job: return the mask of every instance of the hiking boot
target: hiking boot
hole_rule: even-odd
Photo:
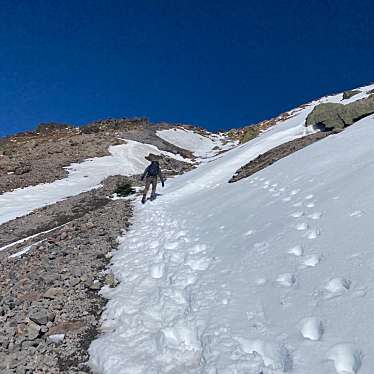
[[[143,196],[141,201],[143,205],[144,204],[146,203],[146,196]]]
[[[156,195],[152,194],[150,198],[151,202],[152,201],[156,199]]]

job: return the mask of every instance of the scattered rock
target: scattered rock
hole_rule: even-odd
[[[55,314],[51,312],[50,312],[46,309],[35,309],[30,312],[28,317],[29,317],[30,320],[38,324],[39,325],[45,325],[49,322],[47,321],[53,321],[55,316]]]
[[[106,286],[107,284],[110,288],[114,288],[118,285],[118,281],[115,278],[113,273],[110,273],[106,275],[105,280]]]
[[[47,334],[48,336],[55,335],[67,334],[68,332],[77,331],[81,329],[85,326],[84,322],[80,320],[77,320],[73,321],[61,322],[54,326],[50,328]]]
[[[37,339],[39,336],[41,331],[40,331],[41,329],[39,325],[32,321],[31,320],[28,324],[27,329],[27,335],[28,339],[33,340]]]
[[[52,288],[54,287],[50,288],[43,294],[44,298],[51,299],[55,299],[61,297],[64,293],[63,289],[59,288]]]

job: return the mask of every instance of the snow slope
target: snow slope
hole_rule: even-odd
[[[38,185],[12,191],[1,195],[0,198],[0,224],[27,214],[36,209],[54,203],[63,199],[98,187],[103,180],[109,176],[118,174],[123,175],[141,174],[149,163],[145,158],[150,152],[157,154],[163,154],[182,161],[191,162],[178,155],[163,151],[158,150],[158,148],[148,144],[144,144],[134,141],[126,140],[126,144],[109,147],[110,156],[92,158],[80,163],[73,164],[67,168],[69,175],[68,177],[51,183]]]
[[[164,140],[186,150],[193,152],[196,157],[204,159],[216,155],[217,151],[230,149],[238,143],[233,141],[224,142],[224,138],[217,134],[210,134],[210,136],[204,136],[193,131],[182,128],[176,128],[157,131],[157,135]]]
[[[270,148],[303,135],[303,123],[316,101],[280,125],[272,128],[257,138],[186,174],[169,181],[161,198],[145,206],[137,205],[135,222],[130,232],[120,240],[120,248],[114,256],[111,269],[121,283],[116,289],[103,288],[102,292],[109,300],[103,319],[103,333],[90,347],[91,367],[98,373],[140,374],[173,373],[263,374],[291,372],[298,374],[355,374],[372,374],[374,369],[374,324],[370,322],[374,305],[373,273],[374,263],[373,241],[370,236],[374,212],[374,150],[372,146],[374,118],[369,116],[338,135],[331,136],[279,161],[256,175],[233,184],[226,183],[239,167]],[[341,94],[320,100],[340,102]]]

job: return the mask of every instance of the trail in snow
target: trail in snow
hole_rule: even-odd
[[[373,118],[364,119],[341,134],[327,138],[284,159],[251,177],[232,184],[226,183],[239,166],[276,145],[302,135],[302,122],[312,107],[308,107],[279,127],[272,129],[253,141],[229,152],[221,157],[169,182],[161,198],[143,207],[137,204],[136,221],[129,234],[121,239],[120,248],[113,258],[112,270],[121,282],[117,288],[102,290],[109,300],[103,319],[104,333],[90,347],[91,365],[97,372],[127,374],[139,373],[276,374],[290,372],[297,374],[332,373],[371,374],[374,364],[373,324],[369,323],[374,306],[373,287],[374,252],[369,236],[374,210],[374,193],[370,192],[374,183],[374,153],[370,139],[374,137]],[[360,211],[366,214],[351,214]]]

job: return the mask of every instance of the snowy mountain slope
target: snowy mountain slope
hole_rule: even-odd
[[[314,102],[283,123],[270,129],[256,139],[226,153],[219,158],[169,182],[160,199],[144,207],[137,206],[136,220],[129,234],[121,239],[120,249],[113,258],[112,269],[121,284],[115,289],[103,289],[103,294],[110,299],[103,320],[104,334],[91,344],[91,365],[98,373],[236,373],[265,374],[290,372],[300,374],[356,373],[369,374],[374,370],[373,343],[374,330],[369,321],[374,305],[372,281],[373,254],[370,236],[374,202],[371,190],[374,180],[372,139],[374,135],[373,116],[362,120],[338,135],[333,135],[284,159],[251,177],[232,184],[226,183],[237,168],[267,150],[304,134],[303,120],[318,102],[341,102],[341,94]]]
[[[100,157],[89,159],[82,163],[74,164],[67,168],[69,175],[67,178],[50,183],[25,188],[6,193],[0,196],[0,224],[20,216],[26,215],[35,209],[60,201],[69,196],[73,196],[85,191],[90,190],[99,186],[100,182],[109,176],[119,174],[128,176],[142,173],[149,162],[145,158],[149,153],[162,154],[181,161],[190,162],[182,157],[166,151],[161,151],[155,146],[134,141],[126,140],[126,144],[119,145],[110,147],[111,156]]]
[[[143,156],[150,152],[167,155],[178,160],[189,161],[179,156],[159,150],[153,145],[140,143],[127,139],[127,144],[110,147],[111,156],[97,157],[78,164],[73,164],[66,169],[70,172],[68,178],[49,183],[15,190],[11,192],[5,193],[0,196],[0,224],[20,216],[26,215],[35,209],[48,205],[66,198],[97,187],[103,179],[111,175],[119,174],[124,175],[133,175],[141,172],[147,163]],[[233,148],[237,142],[227,142],[225,138],[217,134],[209,134],[209,136],[203,136],[193,131],[182,128],[157,131],[159,137],[177,146],[194,152],[197,157],[208,160],[217,155],[217,152]],[[342,94],[337,94],[319,99],[302,108],[297,108],[291,111],[293,116],[289,119],[281,123],[282,127],[279,134],[274,134],[274,142],[262,148],[261,144],[250,149],[248,154],[242,153],[238,162],[247,161],[252,158],[253,153],[263,152],[275,146],[304,135],[310,130],[303,129],[302,123],[316,104],[323,102],[342,102]],[[370,90],[374,89],[374,84],[357,89],[362,92],[343,102],[345,104],[367,97]],[[282,132],[289,128],[291,133]],[[298,126],[296,130],[291,129]],[[295,135],[291,132],[295,130]]]
[[[171,129],[157,131],[157,135],[164,140],[179,147],[193,152],[196,157],[203,158],[207,158],[216,155],[217,151],[230,149],[238,143],[232,141],[224,142],[225,138],[217,134],[209,134],[209,136],[204,136],[196,132],[182,128],[175,128]]]
[[[112,270],[122,282],[118,288],[102,290],[110,300],[103,322],[105,333],[91,347],[91,365],[100,373],[303,373],[369,373],[373,367],[370,359],[372,330],[358,315],[369,321],[371,307],[371,258],[369,232],[371,195],[364,196],[364,188],[370,186],[370,156],[369,141],[371,132],[365,130],[357,136],[355,126],[368,126],[369,118],[348,129],[353,136],[346,132],[291,156],[250,178],[230,186],[227,181],[240,166],[272,147],[305,135],[304,119],[317,103],[326,101],[342,102],[342,94],[337,94],[295,109],[251,142],[218,156],[203,145],[194,145],[197,153],[207,157],[195,171],[168,181],[160,199],[143,207],[135,200],[136,212],[130,232],[120,240],[120,249],[113,260]],[[105,272],[97,273],[99,254],[110,256],[113,240],[128,224],[129,201],[109,201],[107,207],[51,236],[51,243],[30,249],[22,235],[12,235],[20,221],[13,221],[4,229],[12,239],[4,242],[16,241],[20,244],[9,260],[7,247],[1,252],[3,263],[3,284],[11,296],[24,288],[7,271],[9,261],[17,274],[38,273],[38,265],[43,263],[45,274],[60,269],[61,258],[73,265],[74,260],[64,254],[89,253],[81,261],[81,268],[100,284],[104,284]],[[40,185],[35,189],[16,190],[13,195],[2,195],[0,212],[6,220],[33,209],[95,187],[108,175],[140,173],[145,166],[145,155],[158,152],[145,144],[128,142],[128,147],[118,149],[118,155],[91,160],[75,165],[70,177],[55,184]],[[61,305],[78,295],[72,304],[82,308],[86,299],[85,284],[80,285],[81,294],[64,281],[59,284],[70,293],[59,301]],[[64,308],[54,321],[80,318],[79,308]],[[34,221],[41,232],[30,232],[35,240],[51,226]],[[370,86],[344,103],[367,96]],[[63,345],[51,349],[72,351],[67,338]],[[192,142],[182,131],[180,137],[189,148]],[[37,281],[29,285],[31,290],[45,287]],[[93,223],[96,235],[83,231]],[[95,317],[88,314],[87,319],[94,325]],[[81,199],[69,205],[77,207]],[[77,239],[73,244],[65,237]],[[70,279],[76,277],[72,267]],[[220,142],[219,136],[210,136]]]

